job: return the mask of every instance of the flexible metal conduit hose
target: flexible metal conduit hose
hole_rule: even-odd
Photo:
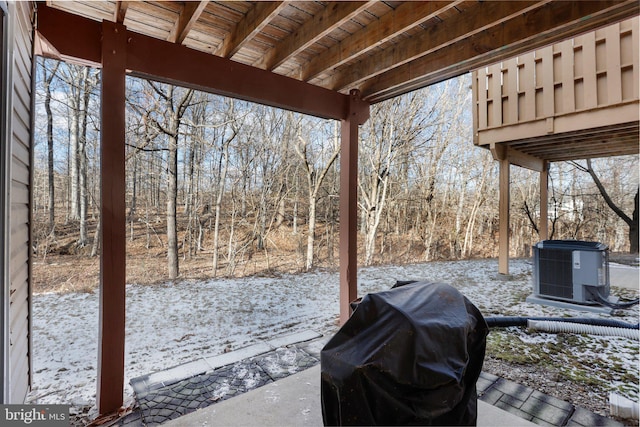
[[[639,416],[640,408],[638,403],[612,392],[611,392],[609,396],[610,406],[610,411],[611,415],[617,416],[621,418],[628,418],[638,420]]]
[[[640,324],[633,324],[611,319],[587,318],[573,318],[535,317],[501,316],[499,317],[485,317],[485,320],[490,328],[495,327],[510,327],[514,326],[519,327],[527,327],[529,320],[542,321],[548,321],[572,323],[577,323],[587,325],[612,327],[613,328],[636,329],[640,329]]]
[[[541,331],[555,333],[560,332],[612,336],[619,336],[640,341],[640,329],[635,329],[603,326],[564,322],[551,321],[529,320],[528,323],[528,328]]]

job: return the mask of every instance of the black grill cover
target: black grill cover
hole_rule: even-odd
[[[475,385],[481,371],[485,352],[488,328],[479,310],[457,290],[449,285],[437,283],[415,282],[386,291],[366,295],[348,321],[326,345],[321,352],[321,394],[324,425],[475,425],[477,418],[477,397]]]

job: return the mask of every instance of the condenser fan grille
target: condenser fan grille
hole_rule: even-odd
[[[540,249],[539,256],[539,281],[540,293],[545,295],[562,298],[573,299],[572,251],[553,249]]]

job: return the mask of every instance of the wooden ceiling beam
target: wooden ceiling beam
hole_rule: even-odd
[[[522,152],[509,147],[507,150],[507,158],[510,163],[521,167],[536,171],[541,172],[545,170],[545,164],[544,160],[540,158],[533,155]]]
[[[334,2],[330,3],[320,12],[307,21],[298,29],[280,42],[258,61],[252,65],[260,68],[269,70],[273,70],[281,65],[288,59],[310,46],[344,23],[368,8],[371,2],[351,2]]]
[[[197,21],[209,2],[208,0],[202,0],[198,1],[185,1],[183,8],[169,35],[168,40],[173,43],[182,44],[182,43]]]
[[[366,80],[455,43],[464,40],[493,26],[498,25],[512,18],[544,5],[548,0],[543,1],[501,1],[481,3],[456,16],[429,27],[419,35],[409,38],[403,43],[392,48],[391,52],[387,49],[354,64],[331,77],[331,82],[322,86],[338,90],[346,89],[356,86]]]
[[[116,2],[113,21],[114,20],[117,24],[118,23],[122,24],[124,21],[128,7],[130,2],[129,1],[125,1],[117,0]]]
[[[224,58],[128,31],[130,41],[127,56],[127,66],[132,75],[212,93],[324,118],[343,120],[347,113],[348,96],[268,71],[259,69]]]
[[[317,56],[302,69],[302,80],[309,81],[325,71],[343,64],[357,56],[364,54],[412,27],[420,24],[455,6],[460,1],[437,1],[423,2],[405,2],[394,10],[382,16],[344,40]],[[416,20],[416,16],[421,18]]]
[[[231,34],[227,35],[221,45],[214,54],[226,58],[231,58],[237,53],[248,40],[250,40],[264,28],[287,5],[288,1],[276,2],[257,2],[255,6],[247,12],[245,16],[236,26]]]
[[[73,63],[78,63],[99,68],[102,60],[102,31],[99,22],[92,20],[38,3],[37,8],[36,46],[46,49],[35,53],[48,57]]]
[[[274,73],[169,42],[127,30],[126,68],[132,75],[271,106],[323,118],[341,120],[346,119],[348,114],[349,96]],[[102,28],[99,22],[43,5],[38,6],[37,38],[43,38],[47,45],[62,58],[78,62],[91,63],[99,67],[102,61]]]
[[[361,89],[363,98],[374,103],[457,76],[468,71],[492,64],[597,28],[638,15],[640,11],[640,4],[636,0],[618,1],[604,1],[551,2],[542,7],[516,17],[502,24],[461,40],[420,58],[383,73],[365,82]],[[489,6],[494,2],[488,2],[481,5]]]

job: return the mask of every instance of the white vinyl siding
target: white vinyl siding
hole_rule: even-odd
[[[2,132],[3,145],[8,142],[3,151],[4,173],[2,180],[5,220],[3,231],[4,248],[3,265],[3,329],[3,403],[23,403],[30,387],[31,378],[30,359],[30,277],[31,273],[30,262],[31,230],[30,209],[31,165],[31,124],[32,20],[32,2],[11,2],[4,4],[8,14],[7,24],[12,35],[2,42],[8,44],[8,74],[2,77],[8,79],[8,97],[5,106],[9,113]]]

